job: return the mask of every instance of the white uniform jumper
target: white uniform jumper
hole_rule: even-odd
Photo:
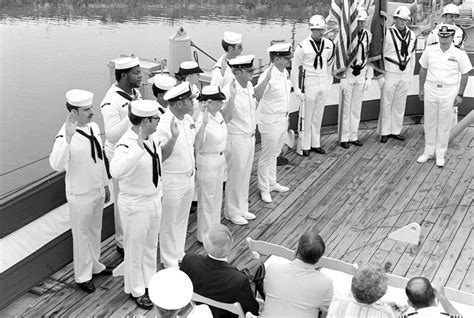
[[[167,267],[177,267],[179,262],[184,256],[184,251],[188,222],[189,213],[194,192],[195,165],[194,158],[194,144],[196,132],[194,122],[191,116],[186,114],[182,120],[177,119],[168,108],[161,118],[155,134],[158,140],[164,145],[168,142],[171,137],[170,125],[172,118],[175,118],[175,122],[179,130],[179,135],[175,144],[173,151],[168,159],[163,163],[163,216],[160,229],[160,248],[161,262]]]
[[[226,124],[221,113],[217,112],[214,116],[208,112],[209,120],[205,128],[204,137],[202,144],[196,144],[197,155],[196,160],[197,169],[196,174],[196,183],[198,195],[197,224],[197,237],[199,241],[203,241],[205,232],[213,225],[220,223],[221,215],[223,189],[222,184],[224,180],[225,160],[224,152],[226,148],[227,132]],[[203,115],[202,111],[196,122],[196,132],[199,132],[203,123]]]
[[[235,83],[237,92],[235,97],[233,115],[231,121],[227,123],[227,140],[225,154],[227,166],[227,180],[225,192],[225,216],[229,219],[240,217],[248,211],[248,202],[250,175],[254,156],[255,142],[256,114],[255,116],[256,103],[253,85],[249,81],[244,89],[237,81]],[[226,96],[230,96],[230,89],[228,85],[223,91]]]
[[[93,274],[98,273],[106,268],[100,261],[102,219],[105,194],[104,187],[108,183],[102,152],[102,146],[100,136],[100,130],[97,124],[92,122],[84,127],[77,127],[77,131],[72,137],[70,144],[66,143],[65,126],[61,128],[56,137],[53,148],[49,158],[51,167],[57,171],[65,170],[66,197],[68,202],[73,240],[74,275],[76,283],[83,283],[90,280]]]
[[[316,148],[320,148],[320,132],[324,109],[330,85],[332,82],[330,65],[332,64],[334,57],[334,51],[335,47],[333,41],[323,37],[318,46],[310,35],[298,45],[293,58],[291,79],[292,87],[298,87],[298,69],[301,64],[305,72],[304,84],[305,92],[305,116],[302,146],[302,150],[309,150],[311,147]]]
[[[217,61],[215,65],[212,70],[211,79],[210,85],[217,86],[219,86],[221,89],[226,86],[230,84],[230,83],[234,77],[234,76],[231,69],[227,64],[226,54],[223,54]],[[222,68],[224,62],[225,66],[224,75],[222,75]]]
[[[258,163],[258,183],[259,189],[263,192],[270,192],[270,186],[277,183],[276,174],[276,165],[277,159],[283,145],[283,138],[287,130],[288,123],[289,103],[289,98],[291,83],[289,79],[289,74],[285,68],[282,73],[275,67],[273,67],[271,77],[260,101],[256,112],[258,128],[261,135],[261,145],[262,147]],[[267,77],[268,69],[259,76],[259,84]]]
[[[134,100],[141,99],[141,95],[139,91],[133,88],[133,94],[131,97],[114,83],[109,89],[101,103],[101,111],[104,121],[104,126],[106,138],[104,149],[109,163],[111,161],[115,150],[115,145],[118,141],[131,125],[128,118],[128,110],[130,101]],[[117,204],[114,205],[115,235],[115,239],[118,246],[123,247],[123,231]],[[119,184],[117,180],[112,179],[113,185],[113,197],[114,203],[117,203],[117,200],[119,192]]]
[[[161,202],[162,194],[161,171],[161,146],[151,135],[144,143],[145,149],[140,148],[137,143],[138,135],[130,128],[118,142],[110,167],[112,177],[119,179],[120,189],[118,204],[124,231],[124,290],[127,294],[131,293],[135,297],[139,297],[145,294],[145,290],[151,278],[157,272],[157,257],[158,237],[162,212]]]
[[[395,26],[390,26],[386,32],[383,53],[386,73],[384,77],[385,81],[381,91],[381,107],[379,117],[378,130],[381,135],[400,135],[402,128],[406,102],[409,85],[413,77],[415,61],[416,36],[413,31],[407,29],[403,37]]]
[[[346,79],[347,87],[344,91],[344,95],[341,128],[341,142],[355,141],[358,140],[358,131],[360,120],[361,108],[363,97],[365,80],[371,80],[373,76],[373,68],[367,64],[367,58],[372,36],[370,32],[364,29],[358,35],[357,53],[354,62],[348,68],[346,74]]]
[[[424,119],[425,145],[424,154],[444,158],[448,145],[453,113],[453,109],[454,101],[458,92],[460,75],[467,73],[473,68],[466,52],[452,45],[444,53],[441,49],[439,44],[434,44],[426,47],[420,59],[420,65],[427,70],[427,75],[424,87]]]

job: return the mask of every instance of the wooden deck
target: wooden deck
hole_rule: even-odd
[[[337,135],[334,127],[325,127],[322,142],[327,151],[326,155],[313,154],[308,158],[299,157],[292,151],[287,154],[290,164],[278,169],[279,182],[290,187],[290,192],[282,194],[273,194],[274,202],[266,205],[260,198],[256,183],[256,164],[252,173],[250,193],[250,210],[258,217],[247,226],[238,226],[222,220],[233,232],[235,243],[230,259],[237,267],[243,267],[251,258],[244,241],[247,236],[295,248],[300,235],[311,228],[317,229],[326,241],[326,255],[349,262],[371,261],[383,264],[388,272],[407,277],[422,275],[434,280],[439,280],[447,286],[473,293],[474,267],[472,262],[474,197],[474,127],[469,127],[451,143],[447,156],[447,165],[442,169],[435,166],[434,160],[422,165],[415,162],[422,150],[424,142],[422,125],[411,124],[408,117],[403,132],[407,139],[404,143],[391,138],[387,144],[379,143],[373,122],[361,124],[360,138],[364,143],[363,147],[352,146],[347,150],[337,146]],[[157,315],[154,310],[147,312],[138,308],[123,291],[123,278],[99,277],[94,280],[97,290],[92,294],[87,294],[78,289],[74,283],[71,263],[4,309],[0,315],[43,316],[94,316]],[[421,240],[418,246],[394,241],[386,238],[389,233],[411,222],[418,222],[421,226]],[[203,252],[203,248],[196,240],[196,215],[191,213],[186,246],[186,251]],[[108,264],[117,265],[120,261],[110,237],[103,245],[103,261]]]

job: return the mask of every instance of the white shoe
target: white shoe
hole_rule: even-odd
[[[438,157],[440,158],[436,158],[436,166],[440,167],[444,167],[445,165],[445,159],[442,157]]]
[[[281,192],[281,193],[284,192],[288,192],[289,190],[289,188],[285,186],[280,185],[279,183],[275,183],[274,185],[270,185],[269,187],[270,191]]]
[[[265,202],[267,203],[271,203],[272,202],[272,198],[269,192],[263,191],[261,193],[261,199]]]
[[[428,154],[423,154],[419,156],[417,160],[418,163],[426,163],[428,160],[433,159],[433,156],[427,155]]]
[[[252,213],[248,212],[244,212],[242,215],[243,218],[247,220],[252,220],[256,218],[256,215]]]
[[[244,218],[240,216],[238,217],[231,218],[225,217],[225,218],[235,224],[240,225],[244,225],[248,224],[248,221]]]

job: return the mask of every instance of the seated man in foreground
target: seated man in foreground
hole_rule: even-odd
[[[388,288],[388,278],[382,267],[369,264],[360,266],[352,278],[351,287],[352,297],[335,297],[332,302],[329,311],[328,317],[369,317],[390,318],[395,317],[391,308],[386,303],[379,301],[385,294]]]
[[[441,286],[435,289],[427,278],[421,277],[416,277],[409,280],[405,289],[406,294],[408,298],[408,304],[413,307],[416,311],[402,316],[401,317],[419,318],[426,317],[434,318],[438,317],[442,317],[446,318],[449,317],[453,318],[462,317],[444,294],[444,287]],[[441,312],[437,305],[438,301],[440,302],[445,312]]]
[[[227,256],[228,258],[233,241],[232,235],[228,228],[220,224],[216,224],[210,228],[204,237],[203,245],[207,255],[205,256],[189,253],[185,254],[181,264],[180,269],[190,277],[194,287],[194,292],[217,301],[228,303],[240,302],[245,313],[250,312],[254,315],[258,315],[259,306],[253,295],[248,278],[234,266],[228,263]],[[222,309],[211,307],[213,317],[221,318],[226,317],[234,317],[236,316]]]
[[[332,280],[324,274],[315,269],[315,265],[323,255],[325,250],[325,243],[319,234],[315,233],[307,233],[302,235],[299,240],[295,258],[291,263],[285,264],[271,264],[267,267],[264,288],[266,293],[264,317],[297,317],[301,318],[308,317],[326,317],[333,294],[333,289]]]

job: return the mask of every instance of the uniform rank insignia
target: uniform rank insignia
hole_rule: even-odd
[[[457,61],[456,57],[452,56],[448,58],[448,62],[449,61],[457,63]]]

